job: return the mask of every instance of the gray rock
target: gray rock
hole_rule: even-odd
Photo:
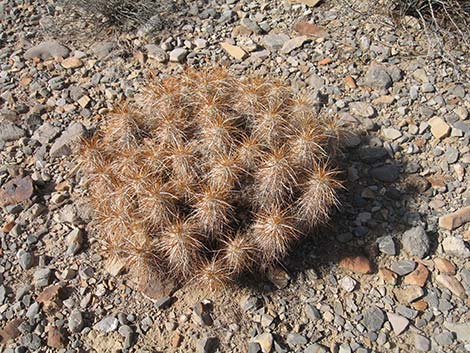
[[[287,335],[286,342],[291,346],[303,345],[307,343],[308,341],[304,336],[297,333],[290,333]]]
[[[470,256],[470,251],[466,246],[464,241],[460,238],[453,236],[448,236],[443,240],[442,244],[444,252],[448,255],[463,258],[469,258]]]
[[[32,254],[22,249],[20,249],[17,254],[17,258],[19,263],[23,270],[27,270],[33,267],[34,262],[34,258]]]
[[[444,155],[447,161],[447,163],[452,164],[458,161],[459,157],[459,150],[454,147],[448,147]]]
[[[30,319],[34,319],[39,312],[40,308],[40,307],[39,303],[35,302],[31,304],[26,313],[26,317]]]
[[[263,30],[253,21],[250,18],[246,17],[242,19],[241,18],[240,24],[253,32],[257,34],[262,34],[263,32]]]
[[[119,323],[117,318],[113,316],[107,316],[97,323],[94,326],[95,329],[104,333],[107,333],[115,331],[118,327]]]
[[[316,343],[309,345],[304,351],[304,353],[325,353],[329,352],[328,348],[320,344]]]
[[[79,142],[81,138],[85,135],[86,131],[83,125],[79,122],[73,122],[67,129],[54,143],[51,148],[49,153],[52,158],[69,155],[72,153],[72,149],[73,145]]]
[[[25,131],[14,124],[10,122],[6,121],[2,121],[1,123],[0,121],[0,142],[5,142],[17,140],[26,135]]]
[[[399,260],[401,261],[396,261],[392,264],[391,269],[392,271],[401,276],[407,275],[408,274],[412,272],[416,267],[416,262],[409,260]]]
[[[470,321],[466,322],[460,323],[456,323],[444,322],[444,327],[450,331],[455,333],[456,337],[458,341],[463,342],[470,343]]]
[[[0,304],[3,304],[4,303],[7,296],[6,287],[4,285],[0,285]]]
[[[421,87],[421,91],[424,93],[431,93],[435,91],[435,90],[434,86],[430,83],[424,83]]]
[[[392,86],[392,80],[389,74],[385,68],[381,65],[376,63],[372,63],[369,67],[366,73],[365,80],[365,84],[373,88],[380,89],[386,89]]]
[[[346,343],[344,343],[339,346],[339,348],[338,353],[352,353],[351,347]]]
[[[374,110],[373,106],[368,103],[362,102],[353,102],[348,105],[352,114],[356,116],[365,118],[369,118],[373,117],[375,113],[375,108]]]
[[[248,345],[248,353],[261,353],[261,348],[259,344],[255,342],[250,342]]]
[[[262,39],[262,43],[266,48],[267,49],[271,51],[275,51],[279,50],[283,47],[284,43],[288,41],[289,40],[289,36],[284,34],[267,34],[269,35],[265,35]]]
[[[383,236],[377,239],[378,248],[380,252],[385,254],[388,255],[395,256],[396,254],[396,246],[392,237],[392,236],[388,235],[387,236]]]
[[[68,326],[69,330],[73,333],[77,333],[81,331],[84,325],[84,322],[82,313],[77,309],[73,310],[72,311],[68,318]]]
[[[46,122],[40,126],[34,133],[31,138],[38,141],[42,144],[46,144],[50,142],[56,137],[57,137],[60,132],[60,128],[54,126],[48,122]]]
[[[63,58],[67,57],[70,51],[68,48],[62,45],[55,41],[45,41],[27,50],[24,55],[25,59],[32,59],[37,57],[43,59],[41,60],[46,60],[52,57],[63,57]]]
[[[429,351],[431,347],[431,343],[429,339],[428,338],[418,334],[415,334],[415,341],[414,339],[415,345],[415,349],[418,351],[424,352]]]
[[[393,165],[384,165],[384,166],[373,168],[369,171],[370,176],[380,181],[385,182],[393,182],[398,179],[399,175],[399,171],[397,167]]]
[[[430,251],[430,243],[429,238],[426,232],[422,226],[418,226],[410,229],[403,233],[402,240],[403,248],[409,255],[414,256],[421,258],[425,257]]]
[[[175,48],[170,52],[169,57],[170,61],[179,63],[183,62],[188,54],[188,52],[186,49],[182,48]]]
[[[83,244],[83,233],[82,229],[76,228],[71,231],[67,237],[67,242],[68,246],[66,254],[69,255],[73,255],[77,254],[80,250]]]
[[[317,308],[309,304],[307,304],[305,308],[305,313],[310,320],[315,321],[321,319],[321,315]]]
[[[205,337],[198,341],[197,345],[196,350],[197,353],[213,353],[217,350],[219,343],[218,339],[215,337]]]
[[[288,54],[292,51],[296,49],[301,47],[308,39],[308,37],[306,36],[298,36],[293,38],[286,41],[283,45],[280,51],[283,54]]]
[[[48,285],[50,280],[51,270],[47,268],[41,268],[37,270],[36,270],[33,276],[34,284],[37,287],[44,287]]]
[[[348,292],[352,292],[355,288],[357,283],[354,279],[349,276],[344,276],[339,282],[340,286],[345,290]]]
[[[168,61],[169,57],[167,53],[159,46],[154,44],[149,44],[145,46],[148,54],[148,57],[154,59],[159,62],[163,63]]]
[[[394,313],[387,313],[387,317],[392,326],[394,332],[397,336],[401,334],[401,333],[405,331],[409,324],[409,320],[406,318],[401,316]]]
[[[108,55],[112,53],[117,46],[116,42],[109,41],[105,41],[103,42],[95,43],[91,48],[92,53],[99,59],[103,59],[107,57]]]
[[[385,321],[385,315],[383,311],[379,308],[375,306],[373,306],[373,307],[367,310],[364,314],[363,321],[362,321],[365,327],[370,331],[377,331],[381,329]]]
[[[398,305],[396,310],[398,314],[399,314],[411,320],[416,318],[417,314],[418,316],[418,311],[415,310],[408,307],[404,305],[400,304],[401,305]]]
[[[454,341],[454,334],[451,332],[443,332],[434,336],[435,341],[441,346],[446,346],[451,345]]]

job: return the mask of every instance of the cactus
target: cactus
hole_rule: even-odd
[[[118,258],[126,263],[129,270],[141,274],[150,273],[182,282],[195,279],[204,282],[207,287],[215,289],[235,281],[244,273],[265,270],[284,258],[294,243],[328,220],[331,209],[338,205],[337,190],[342,186],[337,180],[337,172],[328,164],[340,135],[338,126],[330,119],[319,118],[314,112],[313,104],[308,94],[294,92],[282,82],[254,77],[239,79],[221,67],[205,70],[187,69],[183,74],[160,81],[154,80],[131,102],[124,103],[107,118],[98,132],[83,144],[80,154],[83,172],[87,179],[90,203],[95,213],[95,226],[100,238],[104,241],[109,256]]]

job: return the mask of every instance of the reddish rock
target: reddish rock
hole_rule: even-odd
[[[29,176],[23,177],[18,176],[5,184],[0,190],[0,206],[7,206],[7,205],[20,203],[29,199],[32,195],[34,190],[32,180]]]
[[[0,330],[0,338],[1,336],[3,342],[10,341],[8,340],[13,340],[20,336],[21,333],[18,329],[19,325],[23,322],[23,319],[14,319],[10,321]]]
[[[48,331],[47,345],[52,348],[60,349],[65,347],[65,342],[64,338],[60,332],[56,327],[49,326]]]
[[[448,289],[455,295],[461,298],[465,298],[466,294],[465,290],[462,285],[455,277],[445,274],[440,274],[436,276],[436,281],[439,285],[444,287]]]
[[[59,285],[51,285],[43,290],[39,295],[36,300],[38,303],[43,304],[43,310],[47,313],[53,313],[59,310],[61,303],[59,297],[61,286]]]
[[[379,275],[383,282],[386,284],[396,285],[398,276],[397,275],[397,274],[390,270],[386,268],[380,268],[379,271]]]
[[[345,86],[348,88],[353,89],[357,88],[357,85],[353,77],[349,75],[347,76],[346,76],[344,80],[345,82]]]
[[[428,279],[429,273],[428,269],[422,264],[418,262],[418,265],[416,269],[411,273],[407,275],[404,279],[404,283],[410,285],[416,285],[420,287],[423,287]]]
[[[444,229],[451,230],[455,229],[466,223],[470,221],[470,206],[467,206],[456,211],[452,213],[446,215],[439,218],[439,226]]]
[[[333,62],[334,61],[330,58],[325,58],[319,61],[318,62],[319,65],[327,65]]]
[[[425,311],[427,309],[428,305],[426,301],[422,299],[419,300],[411,304],[412,307],[416,310],[421,311]]]
[[[371,263],[366,257],[362,256],[349,256],[342,259],[339,264],[341,268],[357,273],[368,274],[373,273],[373,267]]]
[[[299,21],[294,25],[293,29],[298,33],[302,35],[313,37],[325,37],[328,35],[327,34],[326,30],[320,27],[305,21]]]
[[[174,348],[176,348],[180,346],[182,342],[183,338],[180,334],[175,334],[177,335],[174,335],[171,341],[171,346]]]
[[[453,264],[448,260],[444,258],[436,258],[435,260],[434,258],[434,263],[435,267],[439,270],[439,272],[447,274],[455,274],[456,268],[454,264]]]

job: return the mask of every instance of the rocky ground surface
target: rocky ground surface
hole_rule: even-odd
[[[394,28],[387,16],[369,16],[361,13],[368,5],[353,11],[338,1],[256,1],[242,0],[194,1],[174,9],[175,18],[163,25],[158,15],[136,31],[122,34],[99,31],[79,15],[48,0],[0,0],[0,320],[1,352],[266,352],[470,352],[470,250],[466,244],[470,239],[470,193],[466,179],[470,164],[470,89],[468,81],[455,75],[453,66],[441,59],[420,55],[427,49],[417,20],[410,19],[406,28]],[[307,87],[316,99],[320,113],[339,117],[356,132],[347,139],[343,155],[339,157],[347,189],[341,194],[343,205],[327,228],[302,243],[280,269],[270,275],[270,281],[249,280],[237,289],[212,295],[190,285],[167,297],[156,298],[151,289],[136,290],[133,279],[117,274],[119,268],[102,257],[99,243],[88,225],[91,216],[83,202],[84,186],[74,158],[77,141],[94,130],[113,105],[135,94],[147,76],[165,76],[182,70],[184,65],[203,66],[213,62],[225,65],[238,74],[253,72],[281,77],[297,87]]]

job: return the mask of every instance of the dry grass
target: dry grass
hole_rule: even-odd
[[[310,231],[328,220],[331,209],[338,205],[336,173],[327,162],[341,132],[332,121],[315,116],[308,95],[295,95],[288,87],[277,82],[251,77],[241,80],[236,79],[225,69],[213,68],[204,71],[188,70],[179,76],[157,82],[151,82],[136,101],[124,104],[109,116],[101,130],[83,144],[82,155],[83,172],[87,175],[91,206],[95,209],[95,224],[110,256],[121,258],[134,273],[150,273],[183,281],[195,279],[212,289],[222,288],[247,272],[261,271],[283,259],[293,243],[301,238],[306,230]]]

